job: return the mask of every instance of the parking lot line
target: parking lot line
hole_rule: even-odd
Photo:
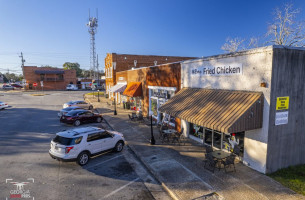
[[[117,189],[105,196],[102,198],[107,198],[112,195],[123,189],[129,185],[135,182],[140,179],[139,177],[137,178],[132,181],[131,181],[128,183]]]
[[[96,164],[85,169],[89,169],[95,167],[99,165],[107,162],[122,156],[124,155],[119,155],[115,157],[109,159]]]

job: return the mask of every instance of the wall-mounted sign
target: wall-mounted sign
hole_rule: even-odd
[[[276,108],[276,110],[287,110],[289,107],[289,96],[285,96],[287,97],[277,97]]]
[[[122,80],[120,81],[124,80],[124,77],[119,77],[118,80]]]
[[[170,99],[170,97],[169,93],[165,90],[152,90],[152,96],[155,97],[161,98]]]
[[[237,75],[242,75],[243,71],[242,64],[229,64],[231,65],[213,66],[202,66],[194,68],[195,67],[190,68],[190,74],[194,76],[218,76]]]
[[[284,111],[286,112],[277,112],[275,118],[275,125],[279,125],[288,124],[288,111]]]

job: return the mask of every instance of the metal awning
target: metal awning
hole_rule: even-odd
[[[192,123],[208,128],[216,130],[221,132],[228,133],[238,132],[261,128],[262,126],[264,97],[262,92],[240,91],[211,89],[183,88],[172,98],[160,107],[160,111],[185,120]]]
[[[142,95],[142,86],[141,82],[132,82],[128,83],[127,87],[124,92],[123,95],[131,97],[141,97]]]
[[[117,93],[115,92],[123,93],[126,88],[126,84],[124,83],[119,83],[109,89],[109,92],[112,92]]]

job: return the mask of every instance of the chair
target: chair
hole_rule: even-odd
[[[182,143],[183,141],[185,146],[185,141],[186,139],[183,134],[184,129],[182,127],[181,132],[178,132],[174,134],[172,141],[172,143],[175,143],[175,140],[180,146],[181,141]]]
[[[240,159],[240,152],[241,152],[239,147],[235,145],[233,149],[233,154],[239,157]]]
[[[232,165],[234,167],[234,171],[236,172],[235,165],[234,161],[235,162],[236,155],[231,155],[227,158],[225,159],[227,160],[222,160],[221,162],[224,166],[225,171],[226,173],[229,172],[225,169],[230,168],[231,168]]]
[[[137,119],[138,122],[145,122],[144,118],[142,114],[139,114],[136,119]]]
[[[129,114],[128,113],[129,119],[129,120],[134,121],[136,120],[136,118],[132,116]]]
[[[206,153],[210,153],[213,152],[213,148],[210,146],[206,146]]]
[[[215,160],[214,159],[212,155],[210,154],[206,154],[206,158],[204,168],[214,173],[216,166],[218,162]]]

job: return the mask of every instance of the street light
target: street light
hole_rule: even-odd
[[[152,117],[153,119],[152,115],[153,117],[153,112],[151,111],[149,111],[149,115],[151,120],[151,138],[150,143],[151,145],[155,145],[155,139],[153,133],[153,122]]]
[[[99,93],[99,89],[98,92],[98,102],[100,102]]]
[[[114,95],[114,115],[117,115],[116,104],[116,95]]]

